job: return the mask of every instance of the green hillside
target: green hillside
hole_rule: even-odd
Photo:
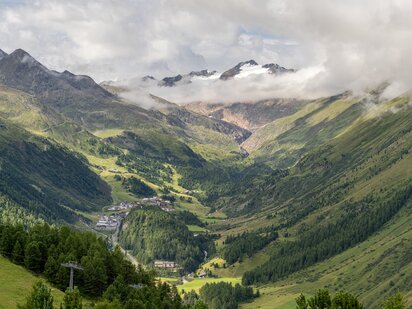
[[[119,236],[119,242],[125,248],[132,251],[141,262],[145,264],[151,264],[156,260],[176,261],[185,271],[194,271],[204,258],[204,249],[212,255],[214,247],[211,240],[204,236],[195,237],[189,230],[183,221],[179,220],[178,215],[165,212],[157,208],[152,207],[145,209],[136,209],[131,212],[122,223],[122,227]]]
[[[16,308],[18,304],[23,304],[30,291],[31,288],[34,283],[39,280],[46,281],[40,277],[34,275],[22,267],[12,263],[8,260],[0,256],[0,308],[5,309]],[[55,288],[52,288],[52,292],[55,306],[58,307],[63,299],[64,293]]]
[[[34,135],[16,126],[8,121],[0,120],[0,161],[2,167],[0,171],[0,192],[18,205],[41,218],[51,221],[63,221],[71,222],[75,221],[75,210],[88,211],[99,209],[111,202],[110,189],[100,178],[89,169],[86,161],[82,156],[48,140]]]

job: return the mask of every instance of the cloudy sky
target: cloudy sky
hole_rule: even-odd
[[[159,77],[205,68],[223,71],[244,60],[253,59],[260,63],[276,62],[284,66],[303,70],[296,86],[292,80],[283,81],[283,87],[300,88],[319,94],[336,92],[347,89],[362,89],[386,80],[393,81],[397,90],[410,89],[412,69],[412,0],[264,0],[101,0],[97,1],[77,0],[0,0],[0,48],[7,52],[21,47],[49,67],[58,70],[68,69],[73,72],[91,75],[98,81],[130,78],[150,73]]]

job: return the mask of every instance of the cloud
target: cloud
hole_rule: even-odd
[[[113,79],[122,79],[149,74],[159,77],[206,68],[222,71],[241,61],[253,58],[260,63],[276,62],[286,67],[301,69],[293,78],[288,77],[254,80],[244,84],[240,82],[216,83],[204,89],[197,85],[185,86],[166,95],[184,101],[195,97],[224,100],[261,98],[270,95],[303,96],[325,95],[347,90],[361,91],[387,80],[395,82],[391,95],[410,88],[412,80],[412,18],[412,2],[408,0],[312,0],[224,0],[195,1],[191,0],[126,0],[121,2],[112,0],[89,1],[38,0],[32,1],[5,2],[0,7],[0,48],[9,52],[16,48],[24,48],[46,65],[57,70],[68,69],[77,73],[88,74],[98,80]],[[235,97],[237,91],[242,94]]]

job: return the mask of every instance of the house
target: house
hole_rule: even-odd
[[[178,267],[178,264],[176,262],[170,261],[165,261],[158,260],[154,261],[154,267],[159,268],[174,268]]]
[[[206,278],[207,277],[207,273],[203,270],[199,273],[198,278]]]

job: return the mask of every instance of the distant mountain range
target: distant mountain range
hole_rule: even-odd
[[[190,83],[194,81],[217,80],[224,80],[243,78],[253,75],[268,74],[279,75],[287,73],[294,73],[295,69],[287,69],[277,64],[271,63],[263,65],[259,65],[255,60],[251,60],[247,61],[241,62],[232,68],[222,73],[214,70],[210,71],[210,70],[193,71],[186,74],[179,74],[175,76],[165,77],[158,80],[154,77],[150,75],[145,76],[140,80],[152,85],[156,85],[162,87],[172,87]]]

